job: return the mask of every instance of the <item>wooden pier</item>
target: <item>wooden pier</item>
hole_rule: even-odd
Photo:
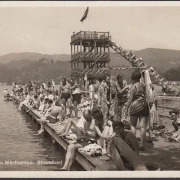
[[[145,144],[147,148],[145,152],[141,152],[140,155],[141,159],[146,163],[154,165],[156,165],[162,169],[165,170],[179,170],[180,164],[180,160],[177,161],[177,159],[180,159],[179,150],[179,145],[178,143],[168,142],[163,138],[162,137],[158,137],[154,142],[153,144],[146,142],[145,143]],[[87,171],[118,171],[118,170],[114,164],[113,161],[106,161],[108,160],[108,156],[104,155],[99,157],[94,157],[96,158],[91,157],[90,154],[78,150],[78,152],[76,158],[77,162]],[[60,124],[58,125],[47,123],[45,126],[45,130],[52,138],[55,141],[61,146],[65,149],[67,148],[68,144],[74,142],[63,138],[56,135],[64,126],[64,124]],[[166,109],[168,108],[159,105],[158,110],[158,115],[159,113],[161,119],[166,127],[172,127],[169,112],[171,108]],[[42,115],[39,111],[35,110],[29,110],[29,108],[23,105],[23,109],[27,114],[29,116],[38,123],[40,123],[36,120],[42,117]],[[139,130],[137,130],[137,131],[137,135],[139,138],[140,134]],[[171,158],[173,157],[177,157],[175,159]],[[148,138],[146,135],[146,139]]]
[[[105,155],[97,157],[91,157],[91,155],[85,152],[78,150],[78,152],[76,158],[76,159],[81,166],[87,171],[117,171],[117,169],[113,162],[114,161],[106,161],[110,158],[106,155]],[[65,138],[60,137],[55,133],[57,133],[62,130],[62,129],[64,126],[64,124],[53,124],[47,123],[44,128],[47,133],[61,146],[65,149],[67,148],[68,144],[72,143],[74,141],[63,139]],[[29,110],[29,108],[24,105],[23,104],[23,108],[22,108],[30,117],[40,123],[36,120],[42,117],[42,113],[41,115],[40,112],[36,110]]]

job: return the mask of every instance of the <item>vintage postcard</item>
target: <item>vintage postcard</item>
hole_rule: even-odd
[[[107,177],[177,177],[180,169],[180,73],[180,2],[175,2],[73,2],[0,2],[0,110],[1,137],[0,158],[0,177]]]

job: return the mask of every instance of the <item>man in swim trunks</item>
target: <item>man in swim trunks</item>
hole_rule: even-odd
[[[70,95],[71,91],[71,88],[70,90],[71,86],[70,83],[67,82],[65,77],[64,79],[63,77],[61,84],[60,82],[59,93],[60,98],[61,97],[63,105],[66,107],[67,100],[71,97],[71,93]]]

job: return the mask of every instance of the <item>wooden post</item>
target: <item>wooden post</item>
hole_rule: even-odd
[[[108,67],[109,69],[110,63],[110,42],[108,38]],[[109,37],[109,31],[108,33],[108,37]]]
[[[97,53],[96,44],[96,40],[94,40],[94,64],[95,62],[94,66],[96,69],[97,67],[96,62],[95,64],[96,60],[96,51]]]
[[[80,51],[82,54],[82,39],[80,42]]]
[[[87,84],[87,75],[86,73],[84,77],[85,83],[85,91],[89,90],[88,89]],[[87,91],[86,94],[87,96]]]

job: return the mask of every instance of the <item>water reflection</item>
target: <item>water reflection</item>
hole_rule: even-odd
[[[3,100],[3,95],[4,94],[0,93],[0,99],[1,111],[0,116],[1,132],[0,145],[1,143],[0,150],[0,162],[11,161],[31,161],[35,164],[31,165],[18,165],[6,164],[0,165],[0,170],[3,171],[49,171],[58,170],[63,165],[46,165],[42,164],[38,165],[36,161],[60,161],[64,162],[65,154],[64,149],[59,146],[52,144],[51,137],[42,135],[40,136],[37,135],[37,131],[39,130],[39,126],[27,116],[25,112],[20,112],[17,108],[15,104]],[[77,164],[74,165],[74,170],[82,170],[82,167]],[[4,87],[0,87],[0,92],[3,92]]]

